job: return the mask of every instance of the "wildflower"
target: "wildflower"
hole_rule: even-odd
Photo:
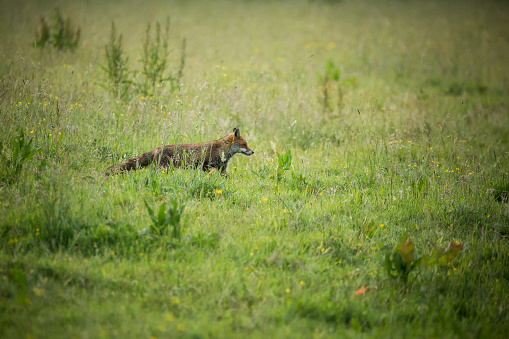
[[[171,303],[175,305],[178,305],[180,302],[179,298],[175,296],[171,298]]]
[[[299,284],[304,285],[304,282],[302,281],[299,282],[301,283]]]
[[[381,107],[380,110],[385,110],[385,108],[383,107]]]
[[[265,202],[268,201],[268,198],[263,198],[263,199]]]
[[[85,258],[84,261],[86,264],[88,261],[88,259]]]
[[[31,132],[33,135],[34,131],[35,130],[31,130],[30,134]]]
[[[290,289],[288,288],[284,290],[286,291],[284,292],[289,293],[290,291]]]
[[[255,254],[252,252],[251,251],[250,256],[253,256]]]
[[[380,224],[380,227],[383,228],[384,226],[384,224]]]

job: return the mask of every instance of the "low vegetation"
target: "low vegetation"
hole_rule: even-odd
[[[34,31],[42,24],[37,44],[54,34],[36,18],[51,18],[54,11],[43,2],[1,3],[0,23],[0,338],[119,337],[159,338],[178,337],[505,337],[509,327],[509,122],[508,5],[501,1],[476,2],[472,1],[301,1],[286,2],[220,1],[198,3],[146,1],[143,6],[122,2],[59,2],[60,17],[73,21],[74,48],[34,48]],[[105,178],[104,169],[163,144],[206,142],[228,134],[238,126],[255,154],[231,159],[227,177],[194,169],[148,168]]]

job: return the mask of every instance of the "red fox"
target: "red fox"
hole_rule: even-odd
[[[172,166],[177,167],[200,167],[205,171],[212,169],[220,170],[222,175],[227,176],[226,170],[229,161],[236,153],[240,153],[250,156],[255,152],[249,148],[246,141],[240,134],[240,130],[234,127],[233,132],[220,139],[211,142],[192,144],[184,144],[160,146],[152,150],[137,157],[126,160],[118,165],[110,166],[105,173],[106,177],[112,174],[133,170],[153,164],[164,167]]]

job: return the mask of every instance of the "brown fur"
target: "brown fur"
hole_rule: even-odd
[[[238,129],[234,128],[233,132],[220,139],[210,142],[194,144],[184,144],[160,146],[137,157],[123,161],[121,164],[112,166],[106,170],[105,175],[107,176],[148,166],[152,164],[164,167],[201,167],[205,172],[214,169],[220,170],[222,174],[226,176],[226,171],[229,160],[237,153],[242,153],[246,155],[250,155],[254,153],[247,145],[246,141],[240,134]]]

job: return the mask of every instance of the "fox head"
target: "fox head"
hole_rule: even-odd
[[[232,155],[237,153],[241,153],[245,155],[251,155],[255,152],[249,148],[246,141],[240,134],[240,133],[239,129],[235,128],[234,128],[232,133],[229,135],[230,147],[230,152]]]

